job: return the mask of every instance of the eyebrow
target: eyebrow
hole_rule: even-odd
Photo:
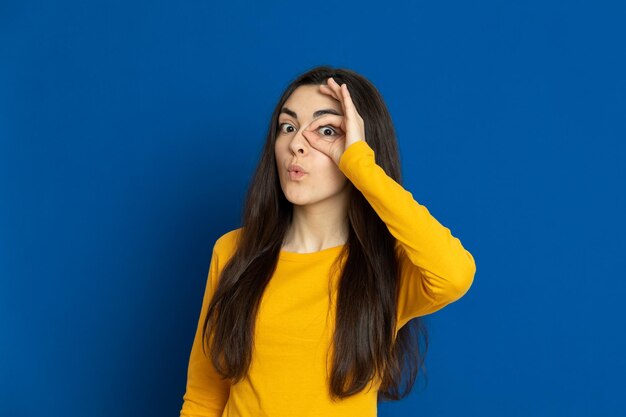
[[[336,110],[329,108],[328,109],[324,109],[318,110],[313,113],[313,118],[316,118],[321,116],[325,114],[332,114],[342,116],[342,114]],[[294,118],[297,119],[297,113],[292,110],[286,107],[283,107],[280,112],[280,114],[284,113],[289,115]]]

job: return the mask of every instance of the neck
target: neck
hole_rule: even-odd
[[[345,200],[340,204],[334,204],[333,207],[309,206],[302,206],[294,205],[292,221],[285,236],[283,243],[283,249],[293,252],[306,253],[319,251],[324,249],[341,245],[347,242],[348,235],[347,200]]]

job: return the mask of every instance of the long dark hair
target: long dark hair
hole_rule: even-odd
[[[292,205],[285,197],[280,186],[274,149],[280,109],[298,86],[325,84],[330,76],[340,84],[347,84],[353,101],[364,122],[366,141],[374,151],[377,163],[392,178],[401,185],[401,176],[397,142],[391,118],[381,95],[370,81],[351,70],[321,66],[312,69],[299,76],[289,84],[274,109],[262,154],[248,189],[242,215],[242,227],[236,251],[224,267],[208,309],[203,331],[203,341],[210,346],[210,358],[218,373],[236,383],[246,375],[251,361],[255,320],[262,295],[275,270],[285,234],[292,220]],[[398,260],[395,250],[395,239],[362,194],[349,181],[350,201],[348,211],[349,230],[348,239],[338,258],[346,261],[337,288],[333,362],[329,383],[330,397],[336,400],[356,394],[375,378],[381,382],[377,396],[379,401],[398,400],[410,393],[419,369],[424,369],[424,359],[428,344],[427,330],[421,318],[414,318],[400,329],[396,329],[399,280]],[[400,390],[403,370],[409,370],[404,391]],[[420,335],[424,343],[420,346]]]

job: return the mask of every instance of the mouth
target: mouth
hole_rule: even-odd
[[[296,180],[300,179],[306,175],[306,173],[302,171],[293,170],[288,172],[290,180]]]
[[[292,172],[298,174],[306,174],[307,172],[300,166],[296,164],[292,164],[288,166],[288,171],[291,175]]]

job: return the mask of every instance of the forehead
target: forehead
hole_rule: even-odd
[[[302,85],[295,89],[285,102],[283,106],[295,111],[300,119],[304,117],[310,118],[316,110],[327,108],[331,108],[336,110],[341,111],[341,105],[339,101],[328,95],[320,92],[319,85]]]

